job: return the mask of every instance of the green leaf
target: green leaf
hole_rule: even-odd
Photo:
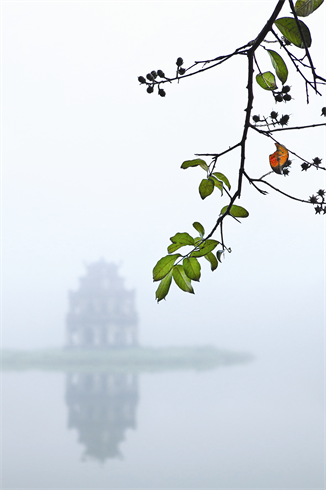
[[[215,187],[216,187],[221,191],[221,195],[223,195],[223,183],[216,178],[216,177],[212,175],[208,178],[213,181]]]
[[[297,25],[295,19],[286,17],[275,20],[275,25],[280,31],[291,43],[300,48],[304,48],[304,44],[302,39]],[[302,21],[298,21],[300,25],[303,35],[305,41],[308,48],[311,46],[311,37],[310,32],[308,28]]]
[[[204,199],[210,195],[213,192],[214,188],[214,182],[211,180],[207,179],[203,179],[200,184],[199,187],[199,192],[202,199]]]
[[[224,250],[218,250],[216,253],[217,258],[220,263],[222,263],[221,258],[221,257],[224,252]]]
[[[191,256],[194,257],[201,257],[207,254],[213,250],[219,243],[218,241],[212,239],[208,239],[201,244],[199,246],[199,250],[194,250],[196,251],[191,252]]]
[[[272,50],[267,50],[269,54],[274,68],[277,76],[282,83],[284,85],[288,77],[288,70],[286,65],[284,61],[280,55],[276,52]]]
[[[173,278],[178,287],[184,291],[187,292],[194,294],[194,291],[191,285],[191,281],[185,273],[184,269],[182,265],[177,265],[173,267]]]
[[[182,232],[184,233],[177,233],[172,237],[170,238],[171,242],[184,245],[194,245],[194,239],[186,232]]]
[[[167,295],[169,291],[171,285],[172,279],[172,270],[170,270],[170,271],[161,281],[156,291],[156,296],[157,302],[158,302],[165,298]]]
[[[229,212],[233,217],[240,218],[245,218],[249,216],[249,212],[244,208],[240,206],[234,205],[232,205],[230,210]],[[224,206],[221,211],[220,213],[221,215],[225,213],[228,207],[229,206]]]
[[[210,252],[204,256],[206,260],[207,259],[210,262],[211,266],[211,270],[214,271],[218,266],[218,262],[216,256],[211,252]]]
[[[202,161],[204,162],[200,164],[200,167],[204,169],[206,171],[208,171],[209,168],[207,164],[205,163],[207,162]]]
[[[200,264],[196,258],[192,257],[188,258],[184,258],[183,263],[184,270],[189,279],[196,281],[199,281],[201,274],[201,268]]]
[[[184,161],[181,166],[181,168],[186,169],[190,167],[194,167],[199,166],[203,168],[203,169],[207,171],[208,169],[208,167],[205,161],[201,159],[196,159],[192,160]]]
[[[313,12],[322,4],[324,0],[298,0],[295,4],[295,10],[298,16],[305,17],[309,15]]]
[[[196,230],[197,231],[198,231],[202,238],[204,236],[205,232],[204,227],[200,224],[202,223],[196,222],[195,223],[194,221],[193,226]]]
[[[153,278],[154,282],[162,279],[169,273],[178,257],[182,256],[179,254],[175,254],[173,255],[168,255],[160,259],[155,266],[153,270]]]
[[[181,243],[173,243],[169,245],[167,249],[168,253],[170,254],[174,252],[185,245]]]
[[[213,175],[216,176],[217,179],[225,183],[225,184],[229,189],[230,191],[231,187],[230,183],[229,181],[225,175],[219,172],[214,172]]]
[[[257,75],[256,78],[257,83],[264,89],[267,90],[275,90],[277,87],[274,74],[268,71]]]
[[[196,245],[201,242],[202,242],[203,238],[204,237],[198,237],[194,238],[194,244]]]

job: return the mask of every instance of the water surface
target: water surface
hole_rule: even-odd
[[[28,371],[3,373],[2,435],[3,489],[34,488],[75,488],[212,488],[216,489],[247,488],[324,488],[324,418],[322,377],[313,380],[308,366],[296,364],[284,357],[259,359],[247,364],[230,366],[204,371],[185,371],[150,373],[71,373]]]

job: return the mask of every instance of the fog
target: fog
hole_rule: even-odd
[[[209,231],[226,199],[214,195],[202,202],[197,189],[202,177],[200,168],[180,170],[181,163],[199,153],[223,151],[241,138],[246,100],[246,59],[234,59],[214,70],[165,87],[166,98],[148,94],[136,78],[158,68],[173,76],[177,57],[182,56],[186,64],[228,53],[256,37],[276,2],[229,1],[206,2],[58,2],[2,2],[2,348],[31,350],[64,346],[69,290],[76,290],[86,265],[101,259],[116,263],[128,289],[135,289],[141,346],[210,346],[254,354],[255,360],[248,366],[236,366],[203,374],[140,374],[138,427],[146,420],[148,435],[155,426],[147,421],[146,400],[150,398],[151,416],[160,419],[162,407],[155,399],[175,402],[175,428],[193,399],[192,385],[202,392],[204,410],[200,416],[212,421],[210,406],[221,412],[222,419],[234,409],[234,414],[224,427],[238,426],[241,404],[245,430],[230,438],[227,430],[221,438],[229,441],[227,453],[239,443],[241,450],[234,460],[239,462],[248,449],[247,467],[252,468],[259,453],[256,436],[251,440],[246,422],[249,412],[256,422],[261,407],[264,417],[259,428],[256,424],[253,432],[272,439],[277,426],[284,436],[272,447],[279,452],[280,470],[273,478],[261,462],[257,476],[248,476],[244,466],[238,480],[233,478],[232,458],[224,455],[221,481],[210,479],[218,436],[217,425],[210,421],[199,437],[194,404],[184,428],[197,427],[193,436],[198,446],[208,443],[208,451],[202,450],[200,463],[184,479],[191,456],[185,433],[180,433],[168,459],[171,437],[165,439],[168,423],[154,439],[164,452],[151,464],[149,447],[135,429],[122,453],[129,466],[129,479],[122,477],[123,469],[111,467],[113,478],[111,486],[89,469],[77,465],[79,446],[70,440],[69,465],[85,474],[84,486],[131,487],[196,487],[232,488],[241,484],[250,488],[323,487],[323,447],[325,311],[325,218],[316,216],[312,207],[272,193],[262,196],[245,182],[241,202],[251,215],[240,224],[231,219],[225,226],[225,241],[232,250],[213,274],[207,262],[202,265],[202,280],[194,285],[195,295],[184,294],[173,284],[167,300],[157,304],[151,269],[166,252],[170,237],[180,230],[191,233],[193,221],[200,221]],[[59,413],[62,427],[66,427],[65,376],[57,374],[8,373],[4,386],[4,414],[21,405],[23,384],[43,390],[53,382],[53,400],[46,405],[50,419]],[[292,102],[276,106],[267,92],[255,90],[254,113],[267,116],[271,110],[291,114],[291,125],[323,122],[319,115],[326,99],[312,95],[308,109],[305,105],[305,87],[289,66]],[[304,200],[326,185],[322,171],[301,172],[300,161],[295,159],[288,179],[273,174],[271,183]],[[284,133],[284,143],[306,158],[325,157],[325,133],[323,128]],[[273,143],[255,134],[248,144],[247,162],[249,174],[256,178],[269,171],[268,155],[275,151]],[[311,55],[320,74],[325,76],[325,6],[306,19],[313,36]],[[7,488],[42,486],[82,488],[69,474],[67,462],[66,476],[22,481],[11,475],[4,482]],[[218,170],[225,173],[235,188],[238,156],[234,151],[221,160]],[[12,432],[20,416],[13,422],[6,418],[7,467],[15,474],[15,465],[8,455],[13,451]],[[290,476],[285,468],[290,451],[303,463],[311,453],[316,466],[294,468]],[[138,452],[152,469],[146,476],[137,477]],[[21,422],[22,439],[31,440],[28,425]],[[271,68],[269,57],[260,55],[259,62],[267,71]],[[186,451],[179,468],[172,468],[172,459]],[[279,407],[280,414],[264,412],[269,404]],[[294,416],[292,410],[300,404],[303,411]],[[185,396],[175,401],[181,385]],[[25,407],[33,420],[33,405]],[[298,426],[308,437],[299,439]],[[163,479],[163,467],[171,469]],[[222,405],[217,407],[217,388]]]

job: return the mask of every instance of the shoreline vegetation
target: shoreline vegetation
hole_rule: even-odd
[[[90,371],[135,372],[169,371],[174,370],[207,370],[223,366],[247,363],[254,360],[254,356],[249,353],[228,351],[209,346],[200,347],[169,347],[165,348],[143,347],[102,349],[72,349],[64,348],[29,351],[3,349],[1,353],[1,371],[8,371],[31,370],[74,372]]]

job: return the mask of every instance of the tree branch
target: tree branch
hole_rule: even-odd
[[[323,126],[326,126],[326,123],[319,123],[321,124],[316,124],[303,126],[291,127],[286,127],[275,129],[269,130],[265,132],[268,133],[284,131],[293,130],[297,130],[311,128]],[[251,124],[250,123],[250,127],[254,129],[256,129],[256,126]]]

